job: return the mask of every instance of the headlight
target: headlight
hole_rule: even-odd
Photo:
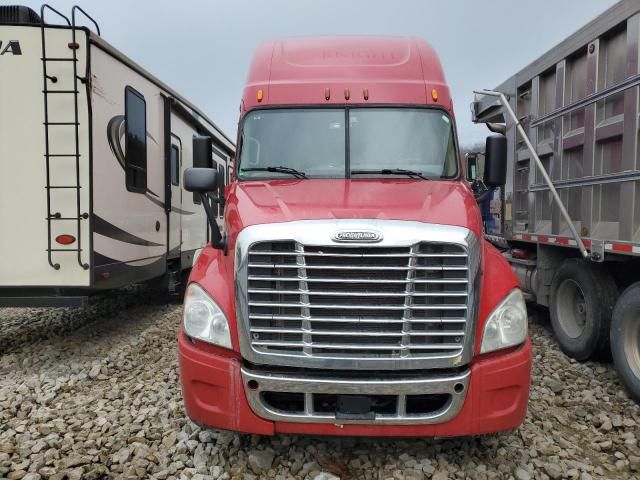
[[[516,288],[509,293],[500,303],[489,316],[485,324],[480,352],[485,353],[521,344],[525,341],[527,334],[528,318],[524,299],[521,290]]]
[[[220,308],[198,284],[191,283],[185,292],[183,315],[183,323],[186,334],[196,339],[230,349],[232,348],[231,340],[228,322],[226,316]]]

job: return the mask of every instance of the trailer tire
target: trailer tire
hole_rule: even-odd
[[[640,281],[627,288],[618,299],[613,312],[610,337],[612,354],[616,369],[629,393],[636,401],[640,403]]]
[[[614,280],[601,266],[579,259],[568,259],[560,266],[553,279],[549,306],[552,328],[563,352],[579,361],[583,361],[609,352],[609,330],[612,312],[617,295],[617,290]]]

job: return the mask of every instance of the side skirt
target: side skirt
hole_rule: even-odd
[[[94,251],[94,259],[97,264],[93,272],[94,287],[99,290],[112,289],[146,281],[160,276],[165,274],[167,270],[167,258],[166,253],[155,258],[155,260],[145,265],[135,265],[136,261],[130,262],[121,262],[104,256]]]
[[[0,289],[0,308],[6,307],[11,308],[65,307],[86,307],[89,302],[89,296],[86,290],[76,291],[70,289],[42,288],[37,287],[33,288],[4,288]]]

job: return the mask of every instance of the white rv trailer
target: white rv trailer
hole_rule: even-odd
[[[183,170],[193,166],[193,145],[202,145],[201,136],[212,137],[211,164],[219,169],[222,178],[227,178],[235,147],[232,141],[201,111],[101,38],[98,25],[78,7],[73,7],[71,19],[45,4],[38,15],[28,7],[0,6],[0,306],[83,306],[91,294],[153,279],[176,277],[188,270],[209,237],[208,223],[199,198],[181,188]],[[75,24],[79,16],[92,25],[92,30]]]

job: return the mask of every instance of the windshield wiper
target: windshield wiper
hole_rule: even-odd
[[[405,175],[411,177],[417,177],[426,180],[431,180],[419,172],[411,170],[395,168],[395,169],[358,170],[352,170],[351,173],[353,175],[379,174],[388,175]]]
[[[280,173],[289,174],[294,176],[297,178],[305,179],[309,177],[303,172],[293,168],[281,166],[270,166],[268,167],[256,167],[241,169],[241,172],[249,172],[256,171],[254,172],[262,171]]]

